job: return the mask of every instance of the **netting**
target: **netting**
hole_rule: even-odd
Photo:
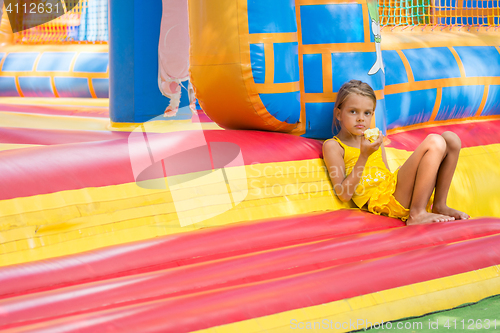
[[[45,44],[54,43],[107,43],[108,39],[108,0],[63,0],[65,14],[47,23],[14,34],[14,42],[19,43],[37,44],[41,43]],[[43,20],[42,13],[27,19],[36,20]],[[67,7],[71,8],[74,5],[73,9],[66,11]]]
[[[500,0],[394,0],[379,0],[379,12],[381,26],[418,26],[433,25],[456,26],[498,27],[500,19]]]

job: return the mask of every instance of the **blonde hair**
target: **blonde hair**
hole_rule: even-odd
[[[342,85],[337,94],[337,98],[335,102],[333,113],[333,117],[332,132],[335,136],[339,132],[341,127],[339,122],[335,114],[337,109],[339,109],[351,94],[356,94],[370,98],[374,103],[374,108],[376,105],[376,96],[374,91],[371,86],[366,83],[359,80],[351,80]]]

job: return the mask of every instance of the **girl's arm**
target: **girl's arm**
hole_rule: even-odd
[[[384,147],[383,140],[381,145],[382,149],[382,155],[383,161],[389,171],[391,171],[388,164],[385,150],[385,145]]]
[[[343,157],[343,149],[335,140],[329,140],[324,145],[324,160],[335,192],[341,201],[347,202],[351,199],[360,180],[368,157],[361,153],[351,173],[346,178],[345,173],[345,165]]]

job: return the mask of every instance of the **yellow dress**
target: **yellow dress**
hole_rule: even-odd
[[[383,215],[400,219],[405,222],[409,217],[410,210],[400,204],[393,195],[395,191],[397,182],[397,177],[399,169],[392,173],[386,167],[382,157],[382,149],[381,147],[369,156],[359,183],[356,187],[355,192],[352,197],[353,202],[361,209],[368,203],[368,211],[378,215]],[[360,149],[346,145],[339,140],[336,136],[332,139],[335,140],[341,145],[344,150],[345,173],[346,177],[350,174],[358,159],[360,154]],[[434,197],[432,195],[426,207],[429,212]]]

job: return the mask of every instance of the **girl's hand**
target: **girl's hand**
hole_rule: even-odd
[[[381,131],[379,131],[379,135],[377,139],[374,142],[370,143],[370,141],[366,139],[363,134],[361,139],[360,150],[360,154],[366,157],[367,158],[373,153],[379,149],[383,142],[383,135]]]

